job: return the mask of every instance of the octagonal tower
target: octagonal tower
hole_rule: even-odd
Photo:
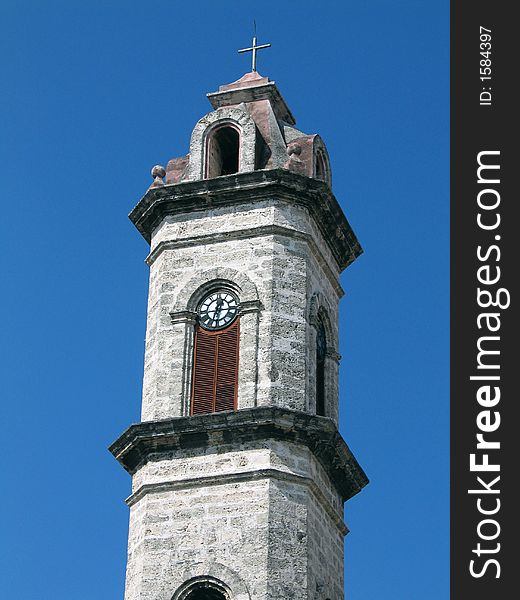
[[[368,480],[338,431],[338,307],[342,292],[338,275],[362,252],[359,243],[331,190],[331,172],[326,146],[318,135],[307,135],[296,128],[294,118],[274,82],[254,71],[208,95],[212,108],[193,128],[188,154],[153,169],[154,182],[129,216],[150,245],[150,278],[141,423],[129,427],[111,447],[112,453],[132,476],[127,574],[125,600],[227,600],[343,599],[343,503],[362,489]]]

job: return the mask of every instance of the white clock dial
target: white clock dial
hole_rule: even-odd
[[[208,329],[219,329],[225,327],[233,321],[237,314],[238,310],[238,301],[235,295],[227,291],[218,291],[210,294],[203,300],[199,308],[199,320],[201,325]]]

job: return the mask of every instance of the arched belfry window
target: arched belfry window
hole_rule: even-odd
[[[322,319],[319,319],[317,324],[316,343],[316,414],[318,415],[325,416],[325,361],[327,346],[325,328]]]
[[[237,173],[239,169],[239,160],[240,136],[239,132],[235,127],[228,125],[223,125],[213,130],[207,139],[206,154],[206,177],[210,178]]]
[[[237,404],[239,344],[240,322],[238,315],[238,299],[234,293],[228,290],[220,289],[207,294],[200,303],[198,309],[198,322],[195,332],[191,404],[191,415],[231,410],[236,410]]]

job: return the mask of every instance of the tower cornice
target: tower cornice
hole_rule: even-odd
[[[165,216],[207,210],[215,207],[239,205],[275,198],[303,206],[308,210],[321,232],[341,270],[347,267],[362,253],[362,249],[336,198],[326,183],[283,169],[272,169],[247,172],[208,179],[170,184],[150,188],[131,212],[129,217],[143,237],[150,243],[154,229],[160,225]]]
[[[207,94],[208,99],[215,110],[222,107],[237,105],[243,102],[245,103],[256,102],[260,100],[267,100],[270,102],[274,112],[278,119],[289,125],[294,125],[296,122],[294,117],[274,82],[268,81],[264,83],[261,79],[262,83],[245,87],[234,87],[234,83],[227,86],[221,86],[220,91]]]
[[[172,451],[220,446],[273,439],[307,446],[324,468],[344,502],[355,495],[368,483],[368,479],[331,419],[279,407],[257,407],[233,412],[223,412],[153,421],[146,421],[130,426],[109,448],[113,455],[128,472],[133,474],[149,460],[158,460]]]

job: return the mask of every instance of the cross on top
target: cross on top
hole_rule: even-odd
[[[256,67],[257,51],[266,48],[271,47],[271,44],[256,45],[257,43],[257,39],[256,34],[253,36],[252,47],[242,49],[238,50],[239,53],[252,52],[252,72],[256,72]]]

